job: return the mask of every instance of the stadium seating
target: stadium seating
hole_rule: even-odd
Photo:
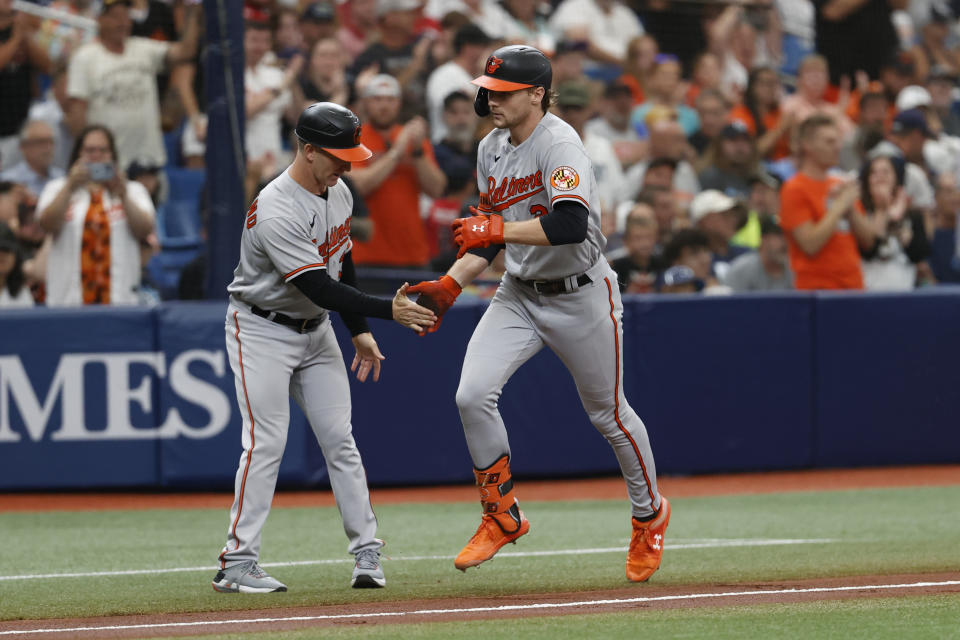
[[[201,169],[187,169],[168,166],[165,170],[169,186],[168,199],[157,208],[156,230],[161,250],[148,264],[148,271],[163,299],[176,298],[177,286],[182,268],[199,253],[203,246],[201,204],[207,173]]]

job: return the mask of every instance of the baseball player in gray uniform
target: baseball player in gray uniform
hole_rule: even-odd
[[[386,581],[379,560],[382,541],[376,538],[377,521],[370,503],[364,468],[352,434],[350,393],[345,365],[327,311],[337,311],[352,334],[356,353],[351,367],[360,381],[379,378],[382,355],[366,323],[365,316],[390,319],[419,332],[433,327],[435,314],[407,299],[403,285],[392,301],[368,296],[357,290],[350,234],[352,195],[339,177],[355,162],[371,157],[370,151],[360,143],[360,120],[346,108],[330,103],[316,103],[302,112],[297,124],[298,148],[294,163],[262,190],[248,210],[242,235],[240,260],[229,288],[230,300],[226,321],[226,343],[243,420],[242,447],[226,544],[219,556],[220,569],[212,582],[215,591],[253,593],[286,591],[286,586],[262,570],[258,564],[262,528],[270,510],[289,423],[289,396],[293,397],[306,414],[327,463],[329,478],[355,562],[351,583],[353,587],[383,587]]]
[[[552,72],[549,62],[537,48],[516,45],[499,48],[487,59],[485,74],[472,81],[480,86],[474,107],[481,116],[491,115],[495,129],[481,141],[478,154],[479,212],[454,222],[454,235],[460,250],[457,261],[442,279],[420,283],[409,289],[422,295],[418,301],[443,315],[464,286],[473,280],[501,250],[505,249],[506,274],[468,344],[456,398],[480,493],[483,516],[478,530],[454,561],[461,571],[490,559],[504,545],[529,532],[530,524],[519,507],[510,470],[510,446],[497,404],[503,385],[520,366],[546,345],[556,353],[572,375],[591,422],[612,445],[625,478],[632,507],[632,537],[626,561],[626,577],[633,582],[645,581],[659,568],[671,505],[658,491],[654,461],[645,425],[625,400],[622,379],[622,305],[615,274],[604,258],[605,239],[600,230],[600,203],[592,167],[575,129],[547,111]]]

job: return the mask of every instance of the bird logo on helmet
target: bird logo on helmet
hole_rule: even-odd
[[[499,58],[492,54],[488,59],[486,66],[486,73],[491,74],[495,73],[498,68],[503,64],[503,60]]]

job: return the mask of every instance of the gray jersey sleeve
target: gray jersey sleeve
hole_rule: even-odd
[[[326,268],[325,263],[319,255],[307,227],[299,221],[283,216],[278,216],[261,221],[255,228],[255,239],[285,282],[309,270]]]
[[[477,178],[479,198],[478,209],[479,211],[488,213],[492,211],[489,194],[488,174],[486,169],[487,163],[487,157],[490,147],[487,140],[483,139],[478,147],[477,164]]]
[[[566,199],[578,202],[589,210],[591,194],[589,193],[590,183],[593,177],[591,164],[582,146],[571,142],[562,141],[548,147],[545,151],[541,165],[548,173],[544,182],[551,210],[559,200]]]

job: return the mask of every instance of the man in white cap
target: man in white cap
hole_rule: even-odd
[[[960,138],[949,134],[944,131],[944,125],[937,111],[933,107],[932,95],[924,86],[912,85],[901,90],[896,99],[896,108],[900,113],[912,110],[917,110],[924,115],[931,134],[923,143],[922,154],[924,162],[933,173],[937,174],[945,172],[957,173],[960,168],[957,161],[957,157],[960,152]]]
[[[750,250],[731,244],[731,240],[738,230],[746,221],[746,209],[741,203],[717,190],[710,189],[697,194],[692,201],[690,207],[691,220],[695,227],[707,234],[712,256],[712,273],[722,281],[730,264],[734,259]]]

